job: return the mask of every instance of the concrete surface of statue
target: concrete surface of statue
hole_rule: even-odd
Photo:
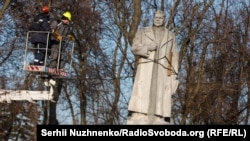
[[[131,49],[133,54],[141,57],[140,58],[138,64],[133,88],[128,107],[129,114],[127,120],[127,124],[168,124],[171,122],[165,120],[171,118],[172,96],[175,92],[178,86],[179,82],[177,77],[178,73],[178,64],[179,56],[175,34],[168,30],[165,26],[165,15],[163,11],[156,11],[154,14],[154,25],[142,28],[136,33]]]

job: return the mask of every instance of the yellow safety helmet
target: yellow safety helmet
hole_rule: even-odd
[[[68,11],[67,11],[63,13],[63,17],[65,17],[69,20],[71,21],[71,17],[72,17],[70,12]]]

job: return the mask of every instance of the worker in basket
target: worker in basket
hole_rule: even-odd
[[[49,32],[51,31],[50,26],[50,14],[49,16],[50,10],[48,6],[43,6],[41,7],[41,11],[39,14],[35,16],[34,21],[30,27],[30,30],[35,32],[31,32],[31,42],[36,49],[35,48],[34,55],[34,62],[31,64],[36,65],[44,65],[45,54],[46,52],[46,48],[48,41]],[[43,33],[40,31],[48,31],[48,33]]]
[[[72,16],[70,12],[68,11],[67,11],[63,13],[60,20],[55,20],[51,22],[51,25],[52,35],[50,43],[51,43],[51,48],[50,63],[49,67],[51,68],[62,69],[64,68],[65,61],[63,60],[67,58],[66,57],[65,54],[62,53],[59,55],[60,52],[64,52],[65,50],[65,46],[64,37],[68,37],[66,38],[69,39],[73,41],[75,41],[75,37],[73,35],[71,30],[70,23],[72,19]],[[59,59],[59,64],[58,62]],[[61,48],[60,46],[61,44]],[[58,58],[59,57],[61,58]]]

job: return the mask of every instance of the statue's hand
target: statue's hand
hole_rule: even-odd
[[[179,81],[177,75],[171,75],[172,83],[171,82],[172,85],[171,86],[172,94],[174,94],[178,87],[179,83]]]
[[[148,45],[148,50],[151,51],[155,51],[157,48],[157,44],[154,42]]]

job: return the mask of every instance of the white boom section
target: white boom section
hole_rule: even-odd
[[[17,101],[21,101],[26,100],[32,102],[35,100],[53,100],[53,91],[54,93],[53,86],[55,85],[55,81],[53,80],[48,81],[50,82],[44,82],[46,86],[50,86],[50,90],[48,91],[39,91],[21,90],[8,90],[0,89],[0,102],[4,102],[11,103],[12,100]]]

